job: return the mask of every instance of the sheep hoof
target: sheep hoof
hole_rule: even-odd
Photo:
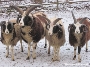
[[[7,55],[6,58],[8,57]]]
[[[36,59],[36,55],[32,55],[33,59]]]
[[[15,61],[13,58],[12,61]]]
[[[30,58],[29,55],[26,59],[27,60],[31,59]]]
[[[47,46],[47,44],[45,44],[44,48],[48,47]]]
[[[50,51],[48,51],[48,54],[50,54]]]
[[[36,59],[36,57],[33,57],[33,59]]]
[[[88,49],[86,49],[86,52],[88,52]]]
[[[21,52],[24,52],[22,49]]]
[[[57,60],[54,58],[52,58],[53,63],[55,61]]]
[[[75,58],[74,56],[73,60],[77,59]]]
[[[81,59],[79,59],[79,62],[81,62]]]

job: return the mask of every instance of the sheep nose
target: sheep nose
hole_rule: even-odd
[[[9,32],[7,31],[4,33],[9,34]]]
[[[50,32],[47,34],[52,35]]]
[[[78,32],[79,31],[75,32],[78,33]]]
[[[19,24],[22,25],[22,23]]]

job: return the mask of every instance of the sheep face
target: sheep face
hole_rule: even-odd
[[[13,24],[9,22],[3,21],[2,22],[2,26],[1,24],[2,31],[6,34],[12,33],[13,29]]]
[[[83,24],[78,23],[74,24],[70,24],[69,28],[70,26],[70,32],[75,33],[77,34],[82,33],[87,31],[87,27]]]
[[[62,26],[60,23],[59,25],[55,25],[52,27],[51,25],[50,28],[48,29],[48,33],[49,35],[56,34],[57,34],[58,38],[61,38],[63,33]]]
[[[27,15],[25,16],[18,16],[17,20],[20,26],[31,26],[33,22],[32,17],[31,17]]]

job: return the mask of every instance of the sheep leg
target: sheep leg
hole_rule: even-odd
[[[54,52],[52,60],[55,61],[56,59],[56,49],[57,48],[53,47],[53,54]]]
[[[81,53],[81,48],[82,47],[78,46],[78,58],[79,62],[81,62],[80,51]]]
[[[33,51],[32,55],[33,59],[36,59],[36,48],[37,44],[35,43],[33,43]]]
[[[31,46],[32,45],[28,44],[28,55],[26,59],[27,60],[31,59],[30,58],[30,50]]]
[[[6,59],[8,57],[9,53],[9,47],[8,45],[6,49],[7,50]]]
[[[21,52],[23,52],[22,40],[23,39],[20,39],[21,47]]]
[[[60,61],[60,53],[59,55],[60,50],[61,49],[57,48],[57,60]]]
[[[14,60],[14,56],[13,47],[15,46],[11,46],[11,51],[12,57],[12,61],[16,61]]]
[[[45,37],[45,44],[44,48],[48,47],[47,46],[47,39]]]
[[[48,53],[49,55],[50,53],[50,46],[49,44]]]
[[[76,51],[77,47],[74,47],[74,55],[73,60],[77,59],[76,58]]]
[[[88,52],[88,42],[86,42],[86,52]]]

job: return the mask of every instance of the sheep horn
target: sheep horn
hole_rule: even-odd
[[[15,9],[16,10],[22,15],[23,14],[23,10],[20,8],[16,6],[10,6],[10,7]]]
[[[71,24],[69,24],[68,29],[68,33],[70,30]]]
[[[26,15],[27,15],[33,10],[37,7],[41,7],[41,5],[35,5],[37,6],[32,6],[32,7],[27,9],[26,11]]]
[[[72,16],[74,20],[74,24],[75,23],[77,22],[75,17],[72,11],[70,12],[72,12]]]
[[[87,20],[87,17],[83,17],[85,18],[81,19],[79,23],[82,23],[86,18]]]
[[[55,25],[58,21],[62,19],[63,18],[56,18],[58,19],[54,20],[53,25]]]

